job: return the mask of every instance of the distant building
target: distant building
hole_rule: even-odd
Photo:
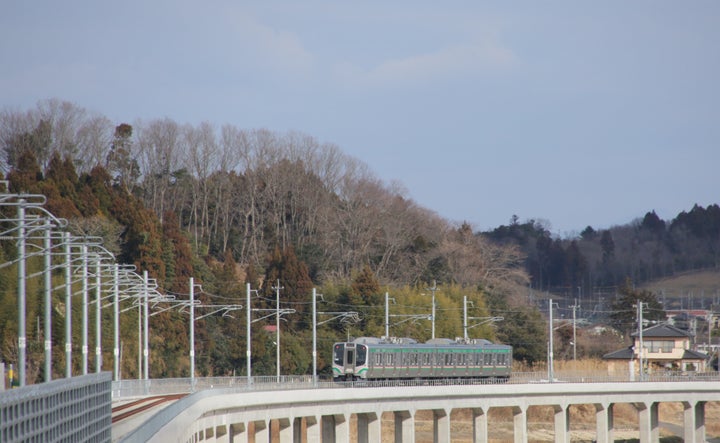
[[[706,371],[709,356],[703,353],[691,350],[692,335],[688,332],[668,324],[660,324],[643,330],[643,351],[642,355],[645,373],[672,371]],[[639,358],[640,338],[638,333],[632,334],[633,344],[626,348],[606,354],[602,358],[608,362],[608,370],[611,375],[628,374],[632,376],[640,372]]]

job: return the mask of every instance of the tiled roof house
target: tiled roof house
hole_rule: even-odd
[[[669,371],[705,371],[708,358],[708,355],[690,349],[692,337],[690,333],[668,324],[659,324],[643,330],[643,363],[645,368],[645,373],[649,373]],[[637,351],[640,347],[640,338],[638,333],[632,334],[633,342],[631,346],[604,355],[603,359],[608,361],[608,370],[610,374],[624,374],[629,373],[633,375],[639,373],[639,355]]]

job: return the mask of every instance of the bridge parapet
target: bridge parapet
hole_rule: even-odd
[[[358,442],[380,441],[380,417],[386,412],[392,412],[395,418],[395,441],[414,442],[414,418],[417,411],[428,410],[433,412],[435,442],[450,442],[450,414],[455,409],[469,409],[473,411],[475,441],[487,441],[487,413],[491,408],[510,407],[513,412],[515,442],[527,442],[527,409],[532,406],[552,406],[555,411],[555,441],[569,441],[569,406],[579,404],[595,404],[597,411],[597,442],[611,442],[613,428],[612,413],[613,405],[619,403],[633,403],[638,411],[641,442],[658,441],[658,404],[665,402],[683,403],[685,410],[685,442],[705,441],[704,416],[704,403],[720,399],[720,387],[717,382],[695,382],[621,383],[558,383],[511,385],[468,385],[337,388],[328,383],[327,389],[303,388],[283,391],[281,396],[275,391],[250,391],[239,389],[215,389],[198,392],[169,406],[128,436],[125,441],[196,441],[200,440],[231,441],[267,441],[272,421],[276,420],[281,442],[301,441],[301,432],[306,432],[305,441],[350,441],[350,417],[356,416]]]

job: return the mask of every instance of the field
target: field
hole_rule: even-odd
[[[704,295],[707,299],[712,297],[716,300],[720,299],[720,271],[714,270],[709,271],[691,272],[677,275],[673,277],[657,280],[643,285],[641,289],[647,289],[657,294],[660,298],[663,293],[668,297],[700,297]]]
[[[572,442],[592,442],[595,437],[595,410],[593,405],[573,405],[570,409],[570,437]],[[551,407],[531,407],[528,411],[528,442],[554,442],[554,433],[553,412]],[[662,403],[659,409],[661,427],[660,436],[667,442],[682,442],[682,405],[678,403]],[[632,405],[626,404],[617,404],[614,409],[614,441],[638,439],[638,425],[637,414]],[[512,414],[509,408],[490,409],[488,417],[489,443],[495,443],[513,441],[513,433]],[[460,409],[453,412],[451,416],[451,440],[455,443],[472,443],[472,416],[470,410]],[[706,405],[706,439],[711,442],[720,442],[720,402],[711,402]],[[433,421],[431,411],[419,411],[416,415],[416,442],[433,442]],[[393,427],[392,414],[383,414],[383,440],[387,442],[393,441]]]

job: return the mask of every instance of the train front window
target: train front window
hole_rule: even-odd
[[[342,366],[344,363],[344,345],[342,344],[337,344],[334,347],[333,358],[334,364]]]
[[[365,364],[366,363],[367,351],[367,347],[364,345],[358,345],[356,348],[356,360],[355,362],[356,366],[361,366]]]

